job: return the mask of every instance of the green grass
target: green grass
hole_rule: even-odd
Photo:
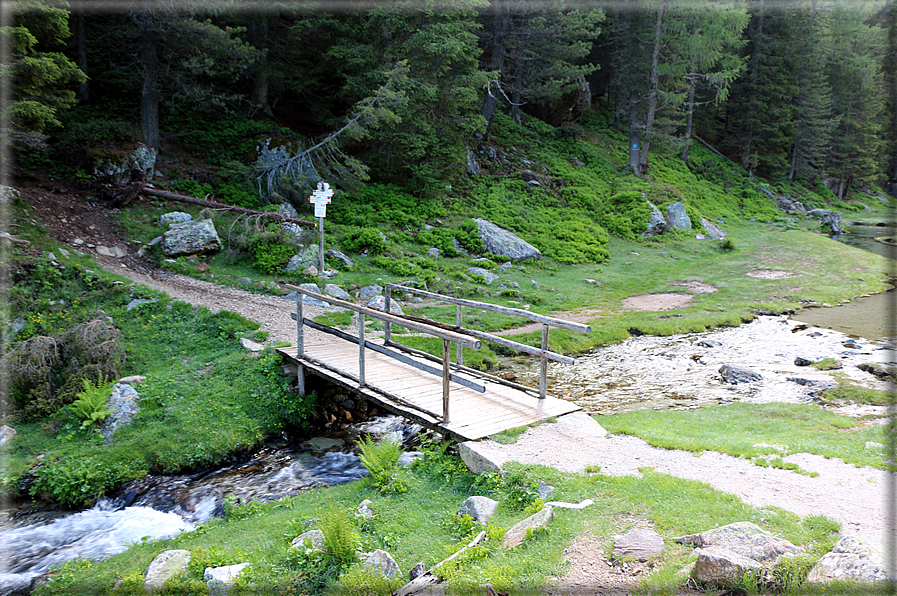
[[[669,449],[679,449],[696,452],[717,451],[739,457],[764,459],[770,455],[777,457],[794,453],[811,453],[829,458],[836,457],[859,466],[886,467],[880,452],[864,448],[867,442],[885,444],[884,426],[867,424],[854,418],[834,414],[814,405],[779,403],[757,404],[735,403],[730,405],[684,411],[639,411],[600,417],[600,424],[610,432],[638,436],[654,446]]]
[[[297,574],[297,559],[289,554],[290,540],[302,532],[320,526],[333,512],[351,512],[362,499],[372,500],[373,521],[354,521],[360,549],[367,552],[379,547],[391,553],[404,573],[420,560],[429,568],[468,542],[471,535],[459,536],[454,513],[478,479],[463,471],[446,477],[423,465],[407,474],[408,492],[383,494],[361,481],[333,487],[317,489],[271,503],[230,504],[227,519],[215,519],[180,537],[135,545],[126,552],[97,563],[71,562],[35,594],[45,596],[79,593],[104,593],[120,578],[139,577],[154,556],[166,549],[185,548],[208,560],[251,563],[248,580],[265,593],[319,592]],[[489,540],[446,570],[451,593],[481,593],[483,583],[491,583],[496,590],[517,593],[542,589],[548,577],[564,573],[563,550],[575,537],[586,531],[602,538],[609,547],[614,535],[631,528],[634,518],[650,519],[669,544],[666,552],[655,559],[655,570],[644,584],[658,590],[676,588],[675,571],[688,561],[691,549],[672,542],[672,538],[738,521],[752,521],[774,534],[801,545],[818,556],[836,541],[837,524],[820,517],[801,518],[776,508],[757,509],[704,484],[643,470],[643,478],[568,474],[540,466],[516,466],[512,473],[525,484],[543,480],[557,487],[553,498],[570,502],[591,498],[597,503],[583,511],[557,510],[547,530],[538,532],[519,547],[508,551],[498,544],[502,532],[527,514],[511,504],[507,486],[485,492],[500,502],[489,526]],[[133,594],[141,593],[126,580],[116,593]],[[201,571],[193,566],[183,582],[199,581]],[[335,574],[328,577],[332,589],[339,591]]]

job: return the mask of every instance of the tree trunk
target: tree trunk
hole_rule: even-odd
[[[145,18],[141,24],[140,37],[139,58],[143,72],[143,82],[140,106],[141,110],[141,124],[144,135],[144,143],[149,147],[158,149],[160,145],[159,112],[158,67],[156,49],[155,32],[151,29],[149,18]]]
[[[489,67],[490,71],[499,73],[499,78],[488,83],[480,113],[486,119],[487,124],[484,136],[488,138],[494,115],[498,102],[499,88],[506,51],[506,41],[509,25],[510,17],[508,8],[503,0],[493,0],[493,30],[491,56]]]
[[[638,97],[635,92],[631,92],[630,97],[629,104],[629,161],[628,166],[636,176],[640,175],[639,161],[640,149],[640,136],[638,120]]]
[[[269,117],[274,117],[269,101],[269,80],[267,56],[263,53],[258,63],[253,69],[253,90],[251,96],[251,100],[254,105]],[[266,15],[262,14],[259,21],[253,22],[249,27],[249,40],[255,48],[262,50],[267,47],[268,31],[268,19]]]
[[[693,122],[695,87],[696,86],[694,78],[689,78],[689,87],[686,100],[686,113],[685,142],[681,154],[681,159],[684,163],[688,163],[689,150],[691,142],[691,134]]]
[[[655,27],[655,34],[651,65],[649,94],[647,100],[647,113],[645,125],[646,139],[644,140],[639,159],[639,169],[641,173],[646,172],[648,167],[648,160],[650,145],[650,139],[657,106],[657,93],[658,89],[659,73],[658,69],[664,13],[665,9],[665,0],[660,0]]]
[[[88,74],[86,45],[85,34],[85,19],[84,8],[80,1],[73,4],[73,9],[76,13],[76,38],[78,62],[78,67],[84,74]],[[89,79],[85,79],[79,86],[78,96],[81,103],[86,103],[89,99]]]

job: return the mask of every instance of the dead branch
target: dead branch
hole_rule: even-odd
[[[192,197],[169,192],[143,186],[142,193],[172,200],[200,205],[201,206],[247,214],[306,226],[315,227],[315,222],[308,221],[279,215],[274,213],[257,211]]]
[[[408,596],[424,589],[428,586],[438,581],[439,577],[436,571],[443,565],[456,558],[469,549],[477,545],[486,535],[486,531],[481,531],[470,543],[449,557],[438,563],[430,569],[394,592],[391,596]]]

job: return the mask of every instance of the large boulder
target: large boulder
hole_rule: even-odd
[[[759,562],[768,562],[776,560],[781,555],[792,555],[800,552],[798,548],[788,541],[774,536],[751,522],[737,522],[697,534],[682,536],[674,540],[679,543],[686,544],[699,548],[704,548],[712,546],[726,549]]]
[[[473,221],[478,225],[478,231],[487,252],[505,257],[515,262],[531,259],[542,260],[542,255],[540,251],[511,232],[500,227],[486,220],[475,218]]]
[[[471,472],[476,475],[485,473],[494,474],[494,473],[503,474],[502,466],[508,461],[508,457],[501,449],[491,448],[482,442],[474,441],[467,441],[459,444],[458,448],[460,457]]]
[[[725,364],[718,370],[724,382],[732,384],[748,383],[762,380],[762,376],[758,373],[747,368],[734,365]]]
[[[685,205],[681,202],[677,202],[668,206],[666,212],[666,223],[670,228],[678,230],[692,230],[692,223],[686,211]]]
[[[15,429],[7,425],[2,425],[4,426],[0,426],[0,446],[3,446],[15,437],[17,433]]]
[[[294,272],[301,271],[309,267],[320,265],[319,247],[316,243],[304,248],[298,253],[291,258],[285,268],[287,271]]]
[[[724,548],[712,546],[700,549],[698,556],[691,573],[692,578],[700,584],[719,586],[729,586],[749,572],[762,573],[764,565],[753,559]]]
[[[144,576],[144,589],[151,593],[161,591],[166,581],[171,578],[186,572],[190,561],[190,551],[182,549],[164,551],[156,556],[146,569]]]
[[[483,277],[487,285],[490,285],[494,281],[500,278],[499,276],[483,268],[479,267],[471,267],[467,269],[468,273],[472,275]]]
[[[193,219],[191,214],[185,212],[175,211],[162,214],[159,217],[158,223],[160,227],[168,227],[172,224],[182,223],[190,221]]]
[[[400,577],[402,574],[397,564],[391,555],[388,552],[378,549],[368,555],[363,562],[364,567],[377,573],[384,577],[391,578],[396,577]]]
[[[865,583],[882,582],[888,579],[884,556],[881,547],[873,546],[877,542],[873,536],[849,536],[843,538],[833,547],[831,551],[823,556],[811,570],[806,581],[810,583],[827,583],[838,580],[855,581]]]
[[[103,422],[100,428],[100,432],[104,438],[106,446],[111,443],[114,433],[123,426],[130,424],[139,411],[139,394],[130,384],[116,383],[113,388],[108,404],[109,415]]]
[[[142,143],[137,143],[136,147],[128,153],[123,154],[119,152],[105,151],[101,149],[92,149],[88,153],[89,168],[92,168],[92,174],[95,179],[110,179],[119,184],[127,184],[130,180],[132,170],[138,170],[151,176],[155,166],[157,155],[156,149],[148,147]]]
[[[701,216],[700,221],[705,231],[707,236],[701,234],[697,235],[699,239],[708,237],[714,240],[723,240],[726,236],[725,231],[717,225],[702,217]]]
[[[653,530],[647,529],[634,529],[621,536],[615,536],[614,541],[613,556],[618,559],[622,557],[631,557],[643,562],[647,561],[651,557],[664,551],[665,546],[662,536]]]
[[[663,215],[655,205],[649,201],[645,201],[651,209],[651,213],[647,227],[647,228],[642,234],[642,238],[649,238],[661,234],[667,230],[667,222]]]
[[[385,312],[386,310],[386,300],[385,296],[372,296],[365,304],[366,307],[372,309]],[[405,313],[396,299],[391,299],[389,305],[389,311],[391,314],[402,315]]]
[[[302,533],[291,541],[291,548],[303,548],[307,546],[316,551],[323,551],[325,546],[325,541],[323,531],[315,529]]]
[[[162,235],[161,249],[164,254],[170,257],[183,256],[204,253],[219,250],[221,242],[212,220],[205,219],[203,220],[191,221],[175,224],[171,224],[168,230]]]

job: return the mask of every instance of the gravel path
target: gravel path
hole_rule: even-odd
[[[893,503],[889,489],[893,479],[880,470],[856,467],[837,460],[806,454],[796,454],[785,457],[785,461],[797,463],[801,469],[820,474],[813,477],[786,470],[759,467],[746,460],[714,452],[705,452],[699,456],[687,451],[658,449],[637,438],[624,435],[586,438],[565,428],[563,416],[557,423],[546,423],[524,432],[515,444],[502,445],[486,439],[483,446],[502,451],[510,460],[548,465],[564,471],[583,472],[586,465],[596,465],[607,475],[640,475],[639,468],[649,467],[664,474],[705,482],[720,490],[734,494],[753,506],[776,506],[801,516],[821,514],[840,522],[844,534],[878,533],[885,527],[886,503]],[[109,261],[104,266],[134,281],[165,292],[177,299],[206,307],[214,311],[230,310],[259,323],[263,331],[269,332],[269,341],[295,341],[295,323],[290,316],[295,303],[279,298],[221,286],[180,275],[146,274],[121,266],[120,262]],[[327,341],[321,335],[306,330],[306,341]],[[306,306],[306,316],[316,316],[326,309]]]

